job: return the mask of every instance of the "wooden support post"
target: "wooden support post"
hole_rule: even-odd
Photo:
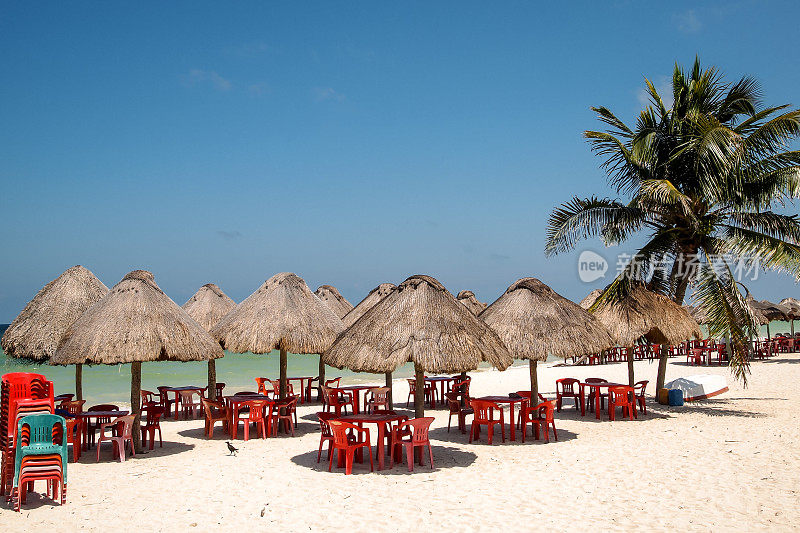
[[[280,353],[280,373],[279,392],[279,396],[281,400],[286,399],[287,385],[287,354],[285,350],[281,348]]]
[[[82,388],[82,364],[75,364],[75,388],[76,400],[80,401],[83,399]]]
[[[216,396],[216,376],[215,359],[209,359],[207,364],[208,366],[208,396],[212,401],[217,399]]]
[[[388,399],[389,405],[389,409],[392,410],[393,408],[393,400],[392,377],[392,372],[385,372],[385,386],[389,388]]]
[[[136,453],[141,453],[142,449],[140,439],[141,439],[140,422],[140,402],[141,380],[141,362],[133,362],[131,365],[131,414],[137,415],[133,424],[132,431],[133,443]],[[121,453],[125,453],[123,449]]]

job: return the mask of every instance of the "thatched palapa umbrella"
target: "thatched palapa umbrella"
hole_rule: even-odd
[[[270,278],[211,329],[211,334],[224,348],[238,353],[249,352],[264,354],[276,349],[280,351],[280,397],[285,398],[287,377],[287,352],[298,354],[320,354],[332,344],[335,339],[344,329],[342,322],[329,307],[310,291],[303,279],[292,273],[279,273]]]
[[[487,304],[478,300],[472,291],[468,290],[461,290],[457,296],[457,300],[468,308],[473,314],[478,315],[485,309],[487,308]]]
[[[367,296],[345,315],[343,321],[345,328],[349,328],[354,323],[365,313],[386,296],[396,290],[397,286],[391,283],[382,283],[370,291]],[[385,372],[385,386],[390,388],[389,397],[390,409],[393,405],[393,383],[392,372]],[[324,366],[323,361],[320,366]]]
[[[794,336],[795,332],[794,326],[794,322],[796,319],[800,319],[800,303],[797,299],[791,298],[786,298],[780,301],[781,306],[787,311],[787,315],[790,320],[791,335]]]
[[[687,311],[698,324],[705,324],[708,322],[709,318],[707,314],[703,309],[698,306],[688,305],[681,306]]]
[[[326,304],[330,307],[333,312],[341,319],[354,308],[350,302],[342,296],[338,289],[330,285],[323,285],[318,287],[314,294]]]
[[[788,321],[788,310],[779,305],[766,300],[758,301],[748,294],[746,297],[746,302],[754,317],[758,320],[761,325],[766,325],[767,329],[767,341],[771,339],[769,323],[772,321],[779,320],[784,320]]]
[[[674,345],[694,337],[699,339],[703,335],[697,323],[685,309],[665,296],[650,291],[638,283],[622,301],[611,303],[602,303],[591,311],[605,326],[621,346],[633,347],[639,339],[644,338],[651,343]],[[657,389],[662,388],[667,365],[667,350],[662,350],[659,361]],[[632,349],[628,357],[628,368],[629,386],[635,383]],[[588,302],[588,297],[582,302],[582,306]],[[592,300],[590,307],[594,304]]]
[[[396,290],[397,286],[391,283],[382,283],[370,291],[366,297],[360,302],[343,318],[343,322],[346,328],[348,328],[365,313],[386,296]]]
[[[533,278],[522,278],[510,286],[503,295],[490,305],[479,315],[498,335],[515,358],[529,360],[532,398],[535,403],[538,392],[538,382],[536,370],[537,361],[545,361],[550,354],[560,357],[568,355],[582,355],[599,352],[613,346],[615,342],[610,333],[596,318],[583,308],[558,294],[540,280]]]
[[[483,360],[502,370],[513,364],[513,358],[496,333],[461,304],[433,277],[416,275],[408,278],[393,291],[377,303],[341,335],[323,355],[326,364],[339,368],[349,368],[355,371],[378,373],[392,372],[407,362],[414,363],[416,383],[415,414],[419,418],[424,415],[424,373],[454,373],[475,370]]]
[[[105,296],[91,307],[73,324],[67,329],[51,362],[56,365],[81,364],[114,364],[131,363],[131,410],[133,414],[140,415],[141,362],[158,361],[203,361],[224,356],[221,348],[205,330],[159,288],[150,272],[138,270],[129,273]],[[140,436],[138,415],[133,430],[134,445],[138,451]]]
[[[208,332],[225,315],[236,307],[236,303],[230,298],[215,284],[210,283],[201,287],[182,307],[187,313]],[[208,394],[211,399],[216,399],[216,371],[214,359],[208,359]]]
[[[94,276],[92,272],[80,265],[68,269],[58,277],[45,285],[14,320],[4,334],[0,342],[5,353],[11,357],[43,361],[50,359],[55,353],[59,343],[65,332],[86,310],[108,293],[108,288]],[[82,364],[76,364],[75,391],[77,399],[82,399]]]

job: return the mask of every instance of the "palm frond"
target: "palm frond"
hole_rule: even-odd
[[[644,213],[636,207],[630,207],[618,201],[605,198],[592,197],[585,199],[574,197],[571,201],[554,210],[549,219],[547,226],[545,251],[547,255],[555,255],[572,249],[579,240],[601,235],[604,229],[608,226],[613,227],[613,234],[617,236],[638,230],[643,223]]]

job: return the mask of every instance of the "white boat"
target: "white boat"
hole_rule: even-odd
[[[688,376],[676,379],[666,384],[665,388],[669,390],[678,389],[683,391],[684,401],[693,401],[705,399],[713,397],[728,391],[727,383],[724,376],[707,374],[701,374]]]

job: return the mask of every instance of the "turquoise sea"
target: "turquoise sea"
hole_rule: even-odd
[[[255,377],[277,378],[279,374],[279,355],[277,351],[262,355],[249,353],[237,354],[225,351],[225,357],[216,361],[217,381],[226,383],[226,392],[232,392],[255,389]],[[130,365],[96,365],[83,367],[83,392],[88,404],[129,402],[130,392]],[[207,379],[207,364],[203,362],[152,362],[142,364],[142,388],[152,390],[161,385],[175,386],[194,385],[205,386]],[[34,372],[44,374],[55,383],[55,394],[74,393],[74,366],[62,367],[43,364],[34,364],[21,360],[9,358],[0,350],[0,375],[10,372]],[[288,376],[318,376],[318,355],[290,355],[288,359]],[[360,373],[326,367],[326,378],[341,376],[344,384],[366,383],[383,384],[385,380],[384,375]],[[790,332],[789,324],[785,322],[774,322],[769,325],[771,334]],[[413,365],[407,364],[394,373],[395,378],[413,377]],[[766,327],[762,326],[761,336],[766,337]],[[0,336],[5,328],[4,324],[0,329]]]

